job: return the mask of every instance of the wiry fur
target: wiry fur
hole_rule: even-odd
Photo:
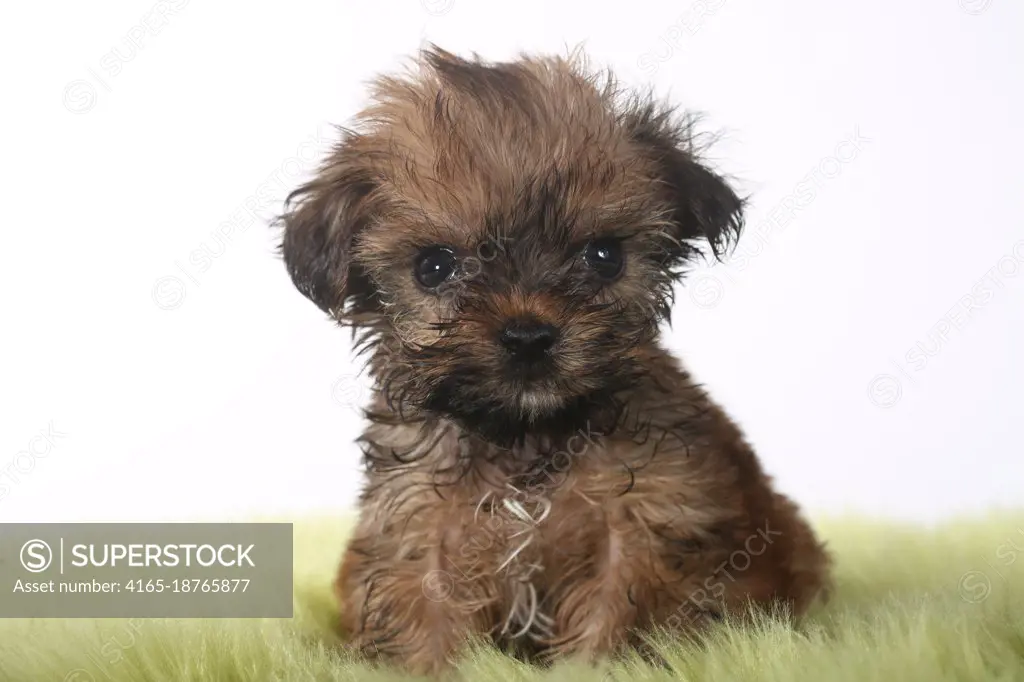
[[[438,671],[469,637],[489,637],[541,656],[611,654],[656,626],[690,632],[712,616],[750,601],[802,611],[826,583],[828,557],[790,501],[775,492],[738,428],[657,342],[658,325],[669,316],[673,287],[705,243],[716,255],[740,236],[743,202],[721,177],[702,163],[691,117],[676,114],[648,98],[623,94],[610,76],[590,72],[580,58],[528,58],[498,64],[462,59],[435,48],[425,52],[410,73],[377,80],[371,105],[361,113],[313,180],[293,193],[283,217],[283,256],[298,289],[340,322],[356,328],[378,390],[368,412],[371,424],[360,439],[368,470],[358,526],[337,580],[342,629],[351,645],[422,671]],[[507,320],[526,315],[557,326],[560,335],[542,372],[513,370],[495,337]],[[411,276],[415,254],[432,244],[454,248],[464,270],[440,291],[425,291]],[[609,236],[623,239],[626,268],[615,282],[598,282],[579,256],[590,239]]]

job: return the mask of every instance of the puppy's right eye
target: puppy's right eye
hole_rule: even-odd
[[[441,246],[432,246],[423,250],[417,255],[414,266],[414,276],[421,285],[429,289],[436,288],[451,277],[455,271],[457,263],[455,255],[451,249]]]

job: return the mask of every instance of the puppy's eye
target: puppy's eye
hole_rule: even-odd
[[[624,263],[624,257],[620,240],[605,238],[592,241],[588,243],[584,251],[584,258],[587,265],[591,268],[601,277],[610,281],[621,273]]]
[[[418,282],[425,287],[431,289],[436,288],[452,276],[455,271],[457,262],[453,250],[442,246],[432,246],[422,250],[417,256],[414,265],[414,275]]]

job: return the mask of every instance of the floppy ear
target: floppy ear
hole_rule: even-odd
[[[369,197],[377,184],[370,169],[360,162],[352,144],[358,139],[354,134],[347,133],[332,155],[321,167],[316,177],[291,193],[286,200],[284,214],[277,220],[283,227],[281,250],[285,264],[296,287],[322,310],[339,319],[378,309],[375,289],[367,275],[352,259],[354,239],[371,218]]]
[[[695,242],[706,241],[716,259],[738,240],[743,228],[745,201],[739,197],[723,178],[702,163],[694,139],[695,120],[689,116],[675,121],[670,110],[659,110],[650,102],[627,114],[626,119],[632,138],[653,163],[665,197],[672,207],[671,219],[675,232],[671,235],[676,243],[669,245],[666,260],[674,264],[704,253]]]

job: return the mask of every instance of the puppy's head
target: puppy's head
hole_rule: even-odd
[[[377,80],[371,105],[363,111],[312,181],[292,193],[284,217],[283,256],[296,286],[325,312],[366,331],[377,344],[373,365],[377,380],[392,406],[441,414],[500,442],[586,418],[589,411],[611,404],[642,375],[660,321],[668,316],[673,285],[688,262],[708,246],[716,255],[740,233],[743,203],[724,181],[697,158],[690,121],[640,97],[623,97],[611,79],[587,72],[579,60],[525,58],[516,62],[489,64],[433,49],[424,53],[412,73]]]

